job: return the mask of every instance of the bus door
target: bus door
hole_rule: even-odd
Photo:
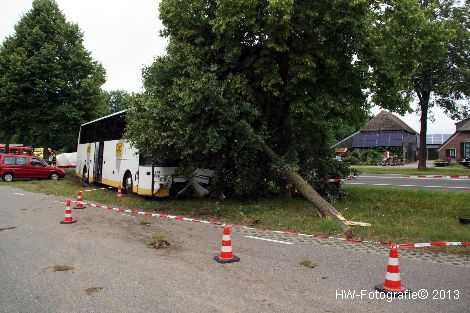
[[[103,162],[104,146],[104,142],[98,142],[100,143],[95,143],[95,147],[94,166],[94,171],[93,178],[95,182],[101,182],[102,180]],[[99,146],[97,148],[96,144],[97,145]]]

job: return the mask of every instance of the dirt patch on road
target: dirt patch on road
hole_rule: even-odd
[[[148,226],[152,223],[147,219],[143,219],[139,221],[140,226],[141,225]]]
[[[67,271],[75,269],[71,266],[65,265],[54,265],[51,267],[54,272],[63,271]]]
[[[18,227],[14,226],[12,227],[0,228],[0,232],[7,230],[9,230],[17,228]]]
[[[309,268],[315,268],[319,265],[315,263],[308,259],[302,259],[299,263],[299,264]]]
[[[95,293],[99,292],[104,289],[102,288],[104,287],[91,287],[86,289],[85,288],[85,293],[86,291],[87,295],[91,295]]]
[[[151,236],[151,237],[147,239],[147,245],[153,248],[158,249],[165,248],[171,245],[170,244],[160,233],[156,233]]]
[[[235,279],[246,283],[249,285],[264,283],[262,276],[255,273],[253,271],[247,270],[243,268],[234,268],[224,267],[223,269],[232,274],[234,278]]]

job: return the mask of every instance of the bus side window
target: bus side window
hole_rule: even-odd
[[[122,139],[125,127],[125,115],[122,113],[91,123],[85,124],[80,127],[79,142],[81,144],[97,142],[101,142],[114,140],[118,140]]]

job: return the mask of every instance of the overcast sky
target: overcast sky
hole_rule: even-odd
[[[56,0],[67,20],[78,24],[84,35],[84,45],[91,53],[94,59],[102,63],[106,70],[107,76],[107,81],[103,87],[106,91],[120,89],[130,92],[137,92],[142,90],[141,70],[143,66],[151,64],[154,58],[165,53],[166,40],[158,35],[163,26],[158,19],[158,0]],[[14,33],[14,25],[18,22],[22,15],[31,9],[33,0],[0,0],[0,42],[3,42],[4,38]],[[441,110],[434,110],[433,114],[436,121],[428,123],[428,134],[439,133],[453,133],[455,129],[454,121],[445,116]],[[413,113],[400,118],[416,131],[420,131],[419,116]],[[381,110],[375,107],[371,112],[375,114]]]

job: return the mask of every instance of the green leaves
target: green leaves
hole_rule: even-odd
[[[426,2],[422,4],[412,0],[396,0],[388,3],[387,9],[377,12],[378,23],[376,23],[374,32],[371,33],[371,47],[374,84],[372,90],[375,95],[374,101],[383,107],[402,113],[413,98],[417,96],[422,105],[421,109],[426,111],[435,105],[445,108],[450,114],[456,117],[468,115],[468,107],[462,106],[457,100],[462,99],[470,94],[469,80],[470,62],[468,56],[470,45],[470,34],[468,30],[469,20],[469,8],[468,4],[460,6],[449,0]]]
[[[136,97],[132,95],[123,90],[111,90],[113,91],[105,92],[105,96],[107,100],[107,103],[108,109],[110,113],[118,112],[126,109],[131,105],[135,98]]]
[[[419,104],[417,111],[421,116],[420,150],[425,152],[428,112],[435,106],[440,106],[452,119],[460,119],[470,116],[468,101],[470,93],[470,34],[469,30],[470,8],[469,3],[460,4],[450,0],[438,0],[418,2],[414,0],[395,0],[386,2],[381,8],[376,10],[376,21],[370,36],[371,40],[370,51],[365,54],[371,64],[371,90],[375,104],[401,114],[412,111],[409,105],[412,100],[417,100]],[[419,168],[426,168],[426,153],[419,153]]]
[[[282,181],[277,165],[271,166],[258,148],[264,141],[281,155],[288,167],[299,169],[314,180],[323,180],[315,172],[324,158],[330,158],[327,139],[332,128],[345,123],[355,124],[363,119],[368,108],[365,92],[368,67],[356,58],[366,44],[369,15],[369,3],[365,1],[335,0],[322,2],[283,0],[256,1],[248,0],[222,0],[218,1],[200,0],[163,0],[160,5],[160,17],[166,28],[162,33],[170,39],[166,56],[157,58],[154,63],[143,71],[145,91],[140,101],[131,107],[128,117],[127,137],[142,151],[160,160],[181,159],[185,168],[210,167],[216,170],[215,187],[227,194],[253,195],[267,192],[269,183]]]
[[[103,67],[92,59],[89,52],[84,48],[82,35],[77,25],[67,22],[55,2],[51,0],[34,0],[32,9],[22,17],[15,28],[15,35],[6,39],[0,50],[0,70],[2,78],[0,82],[0,117],[13,117],[8,121],[4,121],[31,144],[40,146],[50,144],[56,149],[66,147],[70,150],[74,150],[77,135],[80,124],[91,119],[104,112],[104,99],[100,89],[105,80]]]

